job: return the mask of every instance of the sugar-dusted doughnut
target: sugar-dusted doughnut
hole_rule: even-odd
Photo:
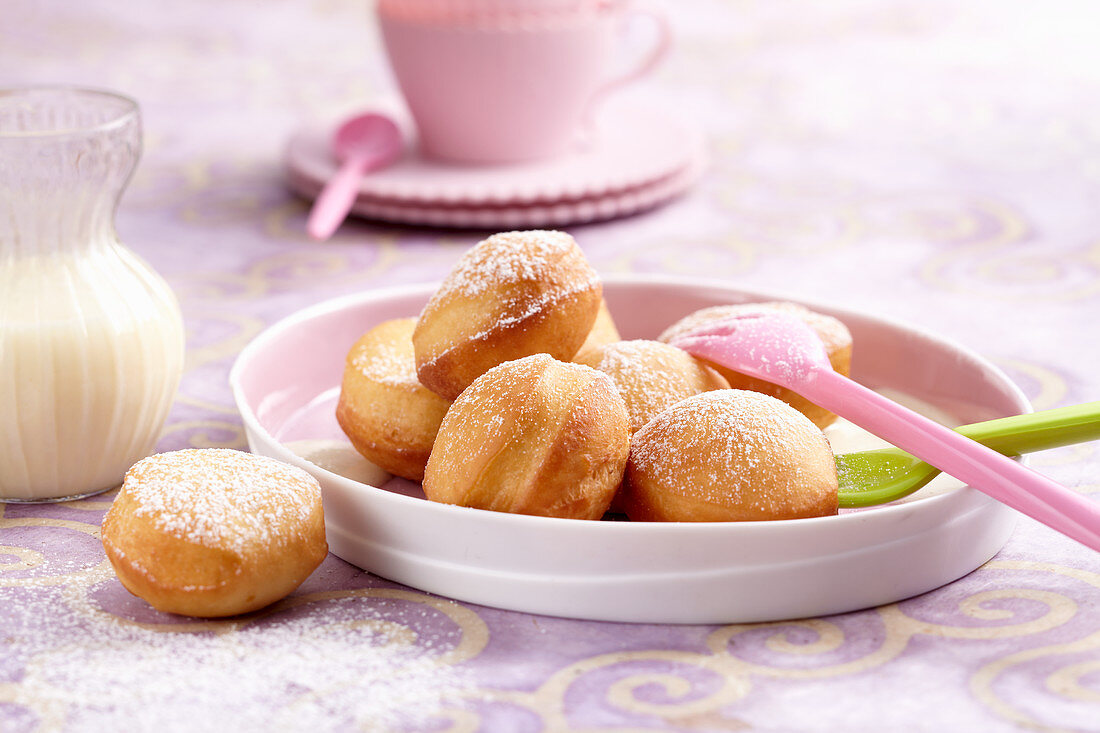
[[[565,362],[575,355],[592,329],[602,296],[601,282],[572,237],[564,232],[546,231],[503,232],[487,238],[464,254],[422,311],[412,337],[418,376],[423,385],[450,401],[478,377],[496,364],[537,353],[546,353]]]
[[[124,587],[160,611],[193,616],[214,617],[242,614],[268,605],[295,590],[325,558],[327,551],[320,485],[307,472],[273,459],[228,449],[188,449],[151,456],[133,465],[102,523],[101,537],[107,556]]]
[[[353,345],[347,356],[336,413],[337,421],[357,451],[368,460],[394,474],[415,481],[421,480],[437,431],[450,402],[422,385],[417,377],[412,341],[416,318],[405,318],[386,321],[372,328]]]
[[[782,401],[757,392],[733,389],[708,392],[685,400],[665,410],[634,435],[620,500],[629,518],[636,521],[731,521],[792,519],[837,514],[838,484],[834,456],[823,433],[806,417]]]
[[[809,309],[799,304],[788,302],[760,302],[709,307],[692,313],[666,329],[658,338],[664,343],[720,320],[742,315],[778,311],[799,317],[816,332],[823,342],[834,371],[849,376],[852,353],[852,337],[847,327],[838,319]],[[787,389],[734,371],[717,364],[712,364],[727,380],[732,388],[752,390],[773,396],[789,404],[807,416],[821,429],[836,421],[836,415],[814,404],[805,398]]]
[[[578,519],[599,519],[607,509],[622,477],[630,446],[629,422],[623,401],[607,375],[582,365],[557,361],[542,353],[498,365],[481,376],[455,400],[443,421],[426,470],[423,487],[426,496],[434,501],[498,511]]]
[[[587,360],[575,359],[609,375],[622,396],[631,420],[632,432],[636,432],[660,412],[683,399],[706,391],[728,388],[728,382],[710,366],[681,350],[661,342],[648,340],[629,340],[608,344],[593,350]]]
[[[571,361],[578,363],[589,364],[594,359],[597,351],[604,345],[620,341],[621,337],[605,300],[601,300],[600,306],[593,326],[581,347]]]

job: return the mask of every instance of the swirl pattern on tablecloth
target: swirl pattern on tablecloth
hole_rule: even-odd
[[[122,589],[104,557],[97,530],[113,494],[49,506],[0,505],[0,729],[14,731],[275,729],[452,731],[813,731],[848,730],[1100,731],[1100,588],[1094,554],[1026,519],[997,558],[950,586],[891,606],[828,618],[718,627],[625,625],[551,619],[456,603],[397,586],[330,557],[298,592],[267,610],[241,618],[205,621],[161,615]],[[1093,337],[1100,300],[1098,55],[1091,4],[1057,0],[1043,8],[986,1],[797,2],[674,3],[677,47],[639,95],[696,121],[709,137],[707,170],[690,195],[641,216],[572,230],[597,271],[694,275],[880,313],[956,338],[997,363],[1040,409],[1097,398],[1100,343]],[[355,0],[267,3],[196,0],[186,3],[47,3],[12,0],[0,25],[0,73],[11,83],[67,82],[113,88],[138,98],[146,122],[143,159],[118,211],[119,237],[166,277],[180,298],[187,329],[187,369],[158,449],[247,446],[226,377],[240,348],[273,321],[331,297],[399,284],[438,280],[483,233],[421,230],[354,219],[323,244],[303,234],[308,205],[285,188],[280,156],[287,136],[306,120],[336,118],[395,88],[364,4]],[[1095,499],[1098,452],[1095,443],[1036,455],[1031,465]]]

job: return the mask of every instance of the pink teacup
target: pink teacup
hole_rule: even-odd
[[[503,14],[477,11],[477,4],[468,2],[462,7],[475,9],[466,15],[388,12],[391,2],[378,5],[379,22],[391,66],[418,129],[420,149],[428,157],[459,163],[509,163],[544,158],[565,152],[577,139],[587,116],[607,92],[650,73],[670,46],[670,28],[661,14],[625,2],[581,2],[549,12]],[[653,18],[659,31],[655,42],[629,71],[611,78],[609,70],[615,60],[619,31],[627,16],[636,14]]]

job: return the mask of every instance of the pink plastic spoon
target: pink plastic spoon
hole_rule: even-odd
[[[359,191],[359,179],[368,172],[389,165],[401,155],[404,145],[400,129],[389,117],[376,113],[364,113],[342,123],[333,137],[333,153],[341,165],[337,173],[324,187],[312,207],[306,228],[311,237],[318,240],[328,239],[347,216]]]
[[[832,370],[824,347],[817,334],[800,319],[784,314],[751,314],[722,321],[671,342],[689,353],[751,376],[784,386],[1009,506],[1096,550],[1100,550],[1100,505],[1038,473],[900,405],[839,374]]]

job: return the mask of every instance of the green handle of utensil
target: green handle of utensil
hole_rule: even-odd
[[[1070,445],[1100,439],[1100,401],[1081,404],[992,420],[958,427],[957,432],[1005,455],[1016,455]],[[906,494],[878,491],[842,491],[839,498],[841,507],[854,508],[871,506],[896,500],[918,489],[940,472],[936,468],[920,462],[909,454],[895,447],[872,452],[879,454],[888,453],[897,456],[899,470],[925,471],[925,479],[914,485]]]
[[[1016,455],[1100,439],[1100,401],[1081,404],[977,423],[956,428],[957,432],[1005,455]]]

